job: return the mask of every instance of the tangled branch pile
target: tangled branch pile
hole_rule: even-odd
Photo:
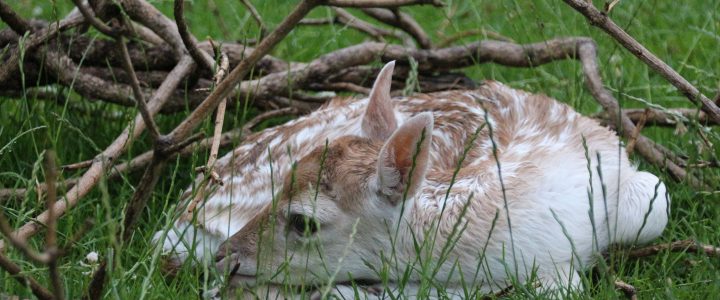
[[[582,37],[554,39],[533,44],[517,44],[507,40],[487,40],[460,46],[448,46],[454,39],[435,44],[411,16],[400,11],[400,7],[410,5],[443,5],[437,0],[304,0],[272,31],[248,1],[241,1],[250,11],[264,33],[255,45],[197,40],[189,31],[183,15],[183,0],[175,0],[174,21],[144,0],[72,0],[77,8],[58,22],[22,19],[5,1],[0,0],[0,17],[10,28],[0,31],[0,47],[4,48],[0,70],[0,95],[25,99],[42,99],[62,104],[64,91],[68,88],[89,101],[101,101],[139,109],[136,119],[92,160],[66,166],[65,169],[87,169],[81,177],[55,182],[51,171],[37,188],[47,195],[47,210],[19,228],[12,228],[0,213],[0,228],[7,239],[0,243],[0,250],[12,245],[36,262],[49,265],[53,284],[52,292],[21,272],[18,266],[0,253],[0,266],[34,291],[36,296],[43,299],[63,299],[55,262],[72,245],[56,247],[54,224],[96,186],[103,175],[113,178],[123,173],[144,168],[144,175],[126,209],[123,230],[116,233],[119,240],[128,240],[167,161],[174,156],[188,154],[198,147],[211,149],[210,159],[202,172],[213,177],[213,167],[219,148],[244,135],[262,120],[280,115],[309,113],[331,97],[325,91],[367,94],[378,69],[378,61],[396,60],[395,85],[400,91],[408,77],[415,76],[423,92],[473,88],[477,84],[456,69],[488,62],[514,67],[533,67],[559,60],[572,59],[582,63],[587,88],[604,110],[603,119],[628,141],[628,150],[665,169],[675,178],[704,189],[709,185],[687,169],[687,160],[641,134],[644,126],[672,124],[681,118],[698,118],[709,125],[720,123],[720,108],[685,80],[619,28],[605,14],[586,2],[569,0],[564,1],[587,17],[591,23],[603,29],[668,80],[702,110],[621,110],[617,101],[601,82],[594,40]],[[338,23],[366,34],[374,40],[324,54],[307,63],[288,61],[268,54],[295,26],[314,26]],[[242,128],[221,133],[225,109],[239,103],[228,99],[243,99],[265,111]],[[122,163],[118,159],[127,149],[128,141],[139,137],[147,128],[154,149]],[[158,113],[179,113],[188,109],[192,112],[169,133],[161,133],[154,119]],[[107,264],[103,261],[87,293],[89,298],[102,296]],[[193,132],[213,111],[217,111],[214,136],[207,138]],[[38,254],[28,246],[28,239],[43,229],[49,230],[44,252]],[[327,19],[304,18],[316,6],[331,6],[334,17]],[[394,29],[390,30],[360,19],[347,11],[347,7],[355,8],[369,17]],[[27,190],[0,190],[0,200],[23,196]],[[54,192],[58,184],[70,190],[55,200]],[[103,34],[104,38],[93,38],[91,28]],[[26,82],[38,82],[38,86],[26,87]],[[403,45],[387,43],[398,39]]]

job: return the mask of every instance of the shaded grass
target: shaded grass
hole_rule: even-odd
[[[69,298],[78,298],[89,283],[88,268],[79,263],[91,250],[107,256],[111,249],[122,253],[112,274],[107,296],[111,298],[166,298],[171,295],[192,298],[208,283],[198,284],[199,271],[185,273],[172,280],[165,279],[157,268],[155,250],[150,241],[153,233],[167,225],[169,213],[183,189],[188,186],[195,175],[192,170],[206,161],[207,153],[199,151],[191,157],[174,161],[159,184],[131,242],[126,245],[117,245],[111,238],[122,217],[122,212],[140,175],[132,173],[118,181],[102,183],[62,219],[58,226],[61,242],[79,228],[88,217],[97,223],[60,264]],[[493,31],[521,43],[530,43],[563,36],[590,36],[597,41],[603,79],[623,107],[646,107],[635,98],[664,107],[693,107],[686,99],[664,80],[601,32],[590,27],[584,18],[558,1],[469,1],[449,0],[445,8],[415,7],[406,10],[416,18],[436,42],[455,33],[480,28]],[[10,144],[0,156],[0,187],[33,188],[36,182],[42,181],[41,154],[48,147],[56,150],[62,164],[90,159],[109,143],[135,115],[135,110],[104,103],[88,102],[70,92],[67,105],[59,105],[33,99],[0,99],[0,147]],[[670,1],[622,1],[611,13],[612,18],[662,59],[672,66],[710,98],[720,88],[720,1],[687,1],[680,4]],[[619,277],[638,288],[640,298],[710,298],[720,293],[720,263],[715,259],[693,254],[665,253],[642,259],[629,259],[619,253],[610,257],[608,265]],[[584,114],[599,112],[600,108],[584,88],[581,66],[572,60],[530,69],[509,68],[490,64],[469,67],[464,70],[474,80],[494,79],[515,87],[549,95],[567,103]],[[707,243],[720,244],[720,194],[701,194],[682,183],[676,183],[660,170],[634,157],[642,169],[658,174],[667,184],[673,198],[670,223],[660,241],[694,238]],[[242,40],[258,36],[258,27],[238,2],[217,2],[218,12],[229,33],[225,36],[206,0],[187,4],[186,14],[194,34],[201,40],[208,36],[216,40]],[[324,53],[365,41],[364,35],[340,26],[298,28],[273,51],[273,55],[293,60],[308,61]],[[647,128],[643,132],[651,138],[692,159],[720,157],[720,147],[708,147],[697,132],[702,131],[714,145],[720,144],[717,129],[707,130],[697,123],[688,125],[686,133],[681,135],[668,128]],[[21,1],[9,3],[24,16],[57,21],[72,7],[69,1]],[[0,204],[15,227],[23,224],[43,210],[44,201],[32,191],[26,197]],[[294,1],[253,1],[267,23],[273,28],[291,10]],[[615,298],[619,295],[610,284],[599,283],[589,288],[589,293],[578,297]],[[0,292],[25,296],[31,294],[0,271]],[[11,250],[7,255],[19,261],[24,270],[45,282],[46,269],[36,267]],[[255,110],[228,112],[225,129],[241,126]],[[141,135],[120,159],[127,159],[149,148],[149,139]],[[164,132],[182,120],[182,114],[159,117],[158,124]],[[700,170],[708,182],[718,182],[720,175],[716,170]],[[171,1],[152,2],[171,17]],[[328,17],[331,13],[328,8],[314,10],[310,17]],[[61,178],[77,177],[82,171],[61,173]],[[212,133],[212,123],[207,120],[202,130]],[[472,42],[483,37],[468,37],[459,42]]]

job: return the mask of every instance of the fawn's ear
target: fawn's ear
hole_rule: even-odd
[[[377,164],[377,186],[380,193],[388,197],[393,204],[399,204],[405,197],[409,198],[415,195],[424,179],[429,163],[433,124],[433,117],[431,113],[425,112],[408,119],[402,126],[397,129],[383,146],[380,152]]]
[[[363,118],[361,126],[363,134],[367,137],[374,140],[385,141],[394,132],[397,127],[397,121],[395,118],[394,107],[391,101],[390,92],[391,89],[392,75],[394,69],[395,61],[391,61],[384,66],[378,75],[370,93],[368,105]]]

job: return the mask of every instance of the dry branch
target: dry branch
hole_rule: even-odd
[[[199,49],[194,37],[190,33],[184,17],[184,0],[175,0],[174,5],[174,12],[176,25],[185,48],[186,48],[190,55],[198,65],[209,71],[214,70],[214,62],[207,54]]]
[[[393,8],[402,6],[415,5],[431,5],[439,7],[445,6],[443,2],[439,0],[324,0],[325,4],[330,6],[345,7],[359,7],[357,8],[366,7]]]
[[[253,18],[256,22],[260,30],[260,40],[266,36],[267,34],[267,27],[263,21],[263,20],[261,16],[257,10],[252,4],[249,0],[240,0],[240,1],[247,9]]]
[[[421,49],[428,49],[432,48],[432,43],[429,37],[418,23],[409,15],[401,12],[397,9],[393,10],[380,8],[363,8],[362,11],[366,14],[384,23],[398,28],[409,34],[419,44]]]
[[[33,278],[25,274],[20,267],[7,257],[0,251],[0,267],[6,271],[22,285],[30,288],[34,295],[40,299],[45,300],[55,299],[54,298],[53,294]]]
[[[703,253],[706,255],[711,256],[720,257],[720,248],[712,245],[706,245],[694,240],[682,240],[680,241],[675,241],[670,243],[658,244],[636,249],[629,252],[627,256],[634,258],[640,258],[655,255],[663,251],[680,252],[690,252]]]
[[[66,193],[65,197],[57,202],[54,207],[55,212],[59,216],[65,213],[67,209],[72,207],[95,186],[106,171],[112,166],[112,162],[125,150],[130,140],[136,138],[145,129],[145,124],[141,116],[138,115],[132,124],[123,130],[123,132],[101,153],[97,155],[89,169],[83,175],[78,181],[78,183]],[[190,56],[185,56],[170,74],[167,79],[154,95],[148,103],[148,108],[152,116],[156,114],[185,76],[187,76],[194,68],[194,64]],[[24,225],[13,233],[14,236],[22,239],[26,239],[38,232],[48,221],[48,212],[46,211],[36,217],[35,220]],[[0,250],[4,249],[4,244],[0,242]]]
[[[633,286],[621,280],[617,279],[614,282],[615,288],[623,292],[627,298],[633,300],[638,300],[636,288]]]
[[[271,34],[264,39],[253,52],[232,70],[225,80],[221,82],[211,94],[180,124],[169,134],[170,141],[177,141],[189,135],[212,110],[224,99],[231,93],[234,86],[249,72],[252,67],[293,29],[298,22],[313,8],[319,4],[320,0],[304,0],[293,10]]]
[[[705,113],[696,109],[669,109],[665,111],[650,109],[650,112],[647,116],[647,125],[668,126],[676,126],[678,122],[682,122],[684,120],[682,119],[695,120],[701,124],[716,125],[720,125],[719,123],[709,119]],[[645,115],[645,109],[623,109],[623,113],[636,123]]]
[[[118,37],[117,40],[123,61],[123,67],[129,76],[136,104],[152,138],[154,143],[160,139],[160,132],[148,108],[142,90],[141,92],[140,84],[134,70],[124,37]]]
[[[691,101],[697,105],[701,105],[704,111],[716,122],[720,122],[720,108],[703,94],[689,82],[672,68],[648,50],[631,36],[618,26],[604,13],[600,11],[590,2],[579,0],[562,0],[567,4],[585,16],[589,21],[591,25],[598,27],[607,33],[633,54],[665,78],[669,82],[679,90]]]

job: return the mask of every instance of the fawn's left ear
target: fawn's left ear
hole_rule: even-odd
[[[433,117],[431,113],[425,112],[408,119],[404,124],[397,129],[383,146],[380,152],[377,164],[377,186],[380,193],[388,197],[393,204],[398,204],[406,198],[413,197],[418,191],[425,177],[429,164],[433,125]]]
[[[367,137],[374,140],[385,141],[394,132],[397,127],[397,121],[395,117],[395,113],[390,94],[392,79],[395,61],[391,61],[385,65],[378,75],[370,93],[368,105],[364,114],[361,126],[363,134]]]

